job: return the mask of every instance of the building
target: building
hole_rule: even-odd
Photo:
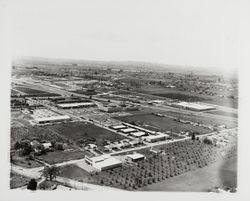
[[[126,128],[124,129],[119,130],[124,133],[128,133],[135,132],[137,130],[133,128]]]
[[[68,115],[58,115],[60,116],[56,116],[44,117],[34,118],[34,121],[39,124],[51,123],[56,122],[67,121],[71,119]]]
[[[130,154],[126,156],[126,160],[130,162],[135,162],[143,160],[146,158],[144,155],[137,153],[132,153],[134,154]]]
[[[134,132],[130,133],[131,136],[136,137],[141,137],[146,135],[146,133],[141,131],[136,131],[138,132]]]
[[[102,111],[111,113],[112,112],[119,112],[123,110],[123,108],[116,104],[110,103],[108,104],[102,104],[98,105],[98,108]]]
[[[202,103],[194,102],[187,102],[181,101],[183,102],[174,103],[170,104],[175,107],[191,110],[194,111],[204,111],[217,109],[214,106],[208,105]]]
[[[111,128],[117,130],[126,128],[127,127],[121,124],[118,125],[115,125],[111,126]]]
[[[113,168],[122,166],[122,162],[119,160],[107,154],[105,154],[103,155],[94,157],[90,158],[92,157],[85,156],[85,161],[92,166],[98,170],[101,171]]]
[[[142,138],[147,142],[151,142],[150,143],[161,141],[164,140],[169,136],[167,134],[159,133],[161,134],[154,135],[150,135],[146,137]]]
[[[96,106],[95,103],[91,102],[78,102],[74,103],[63,103],[57,104],[57,108],[58,107],[62,109],[70,109],[75,108],[92,107]]]

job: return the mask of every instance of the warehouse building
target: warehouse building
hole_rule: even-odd
[[[194,102],[187,102],[181,101],[183,102],[174,103],[170,104],[175,107],[191,110],[194,111],[204,111],[217,109],[214,106],[208,105],[202,103]]]
[[[62,109],[68,109],[77,108],[88,107],[92,107],[97,106],[92,102],[78,102],[74,103],[63,103],[57,104],[57,108],[58,107]]]
[[[165,140],[168,136],[168,135],[161,133],[160,134],[154,135],[150,135],[146,137],[143,138],[146,142],[150,142],[151,143]]]
[[[126,128],[127,127],[121,124],[118,125],[114,125],[109,128],[111,128],[117,130]]]
[[[126,160],[130,162],[135,162],[143,160],[146,158],[143,154],[135,153],[131,154],[130,154],[126,156]]]
[[[124,128],[126,129],[121,129],[120,131],[126,134],[133,132],[135,132],[137,130],[133,128]]]
[[[141,137],[146,135],[146,133],[141,131],[136,131],[138,132],[134,132],[130,133],[131,136],[136,137]]]
[[[85,159],[86,163],[87,163],[97,169],[97,170],[101,171],[113,168],[122,166],[122,162],[119,160],[107,154],[104,154],[104,155],[93,157],[92,158],[87,156],[85,156]]]
[[[43,124],[48,123],[58,122],[67,121],[71,119],[68,115],[61,115],[57,116],[43,117],[38,118],[34,118],[34,121],[39,124]]]

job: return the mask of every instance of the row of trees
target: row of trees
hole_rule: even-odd
[[[191,140],[180,141],[175,143],[171,143],[163,146],[161,148],[164,154],[153,154],[149,151],[145,152],[147,159],[143,161],[138,162],[134,164],[108,170],[101,172],[97,175],[92,175],[91,182],[95,182],[102,185],[108,185],[122,188],[132,190],[154,183],[161,181],[168,178],[173,177],[186,172],[201,168],[218,160],[218,158],[222,157],[223,148],[216,147],[211,144],[207,144],[200,141],[189,139]],[[234,145],[234,147],[230,153],[233,154],[236,149]]]

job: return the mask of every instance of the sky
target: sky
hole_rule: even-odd
[[[20,1],[3,1],[0,5],[4,9],[7,33],[11,56],[31,56],[55,58],[67,58],[89,60],[124,61],[141,61],[180,65],[188,65],[202,67],[219,67],[223,69],[238,68],[239,26],[241,1],[231,0],[163,0],[105,0],[57,1],[53,0],[35,1],[24,0]]]

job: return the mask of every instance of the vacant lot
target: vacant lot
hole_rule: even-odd
[[[51,126],[49,127],[60,135],[72,140],[80,144],[82,144],[90,142],[97,144],[98,146],[102,146],[104,142],[104,140],[116,141],[126,138],[122,136],[108,130],[99,127],[94,125],[94,124],[79,122],[73,122],[69,123],[64,123]]]
[[[222,188],[226,186],[227,187],[237,187],[237,158],[235,157],[233,158],[227,159],[197,170],[190,172],[165,180],[161,182],[150,185],[140,189],[140,190],[145,191],[187,191],[204,192],[208,191],[217,186]]]
[[[177,122],[170,118],[166,117],[160,117],[150,114],[143,114],[141,115],[134,115],[122,117],[117,117],[115,118],[128,123],[138,122],[145,128],[154,128],[157,132],[157,130],[162,131],[171,131],[175,132],[186,131],[191,131],[198,132],[201,134],[212,132],[208,129],[207,129],[200,127],[196,127],[188,124],[184,124],[179,122]]]

